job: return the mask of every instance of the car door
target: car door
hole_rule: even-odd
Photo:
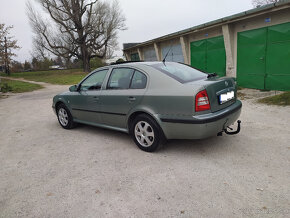
[[[119,67],[112,70],[107,84],[106,89],[102,90],[100,98],[102,115],[101,116],[102,122],[103,124],[121,128],[126,128],[126,116],[132,108],[136,106],[142,99],[146,90],[147,80],[147,76],[143,73],[135,69],[126,67]]]
[[[83,80],[80,84],[78,88],[78,92],[75,93],[75,95],[71,96],[70,101],[72,112],[74,119],[81,121],[92,123],[99,123],[101,122],[99,113],[100,109],[100,105],[99,98],[101,90],[102,85],[106,75],[109,69],[103,69],[93,73]]]

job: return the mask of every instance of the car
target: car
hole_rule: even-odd
[[[57,116],[60,125],[67,130],[73,128],[79,123],[121,131],[130,134],[138,147],[144,151],[153,152],[165,141],[169,139],[203,139],[213,136],[222,135],[222,131],[228,134],[237,134],[240,130],[240,121],[238,121],[238,127],[236,131],[227,130],[240,116],[242,104],[237,98],[237,86],[234,78],[228,77],[220,77],[212,73],[208,74],[185,64],[173,62],[124,62],[124,63],[102,67],[95,70],[85,77],[79,84],[71,86],[68,91],[54,97],[52,106]]]

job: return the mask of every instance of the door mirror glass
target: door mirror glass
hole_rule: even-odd
[[[69,87],[69,91],[72,92],[76,92],[77,90],[77,85],[72,85],[74,86]]]

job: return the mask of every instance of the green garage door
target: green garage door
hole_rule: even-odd
[[[139,54],[137,53],[132,53],[131,56],[131,61],[140,61]]]
[[[191,42],[191,66],[192,66],[203,71],[210,73],[216,73],[220,76],[225,76],[226,72],[226,56],[223,36],[218,36],[220,37],[217,37]]]
[[[277,25],[238,33],[237,75],[237,79],[240,86],[251,88],[274,90],[290,90],[290,23]]]

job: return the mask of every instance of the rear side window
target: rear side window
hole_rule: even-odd
[[[166,63],[162,63],[152,64],[151,66],[156,69],[175,79],[180,82],[183,83],[189,82],[205,78],[207,77],[207,74],[189,66],[183,64],[172,62],[164,62]]]
[[[144,89],[146,86],[147,81],[147,77],[142,73],[136,70],[135,71],[134,76],[133,76],[130,88],[133,89]]]
[[[134,71],[134,69],[126,68],[115,68],[117,69],[113,69],[112,73],[111,73],[107,88],[110,89],[129,89],[130,84]]]

